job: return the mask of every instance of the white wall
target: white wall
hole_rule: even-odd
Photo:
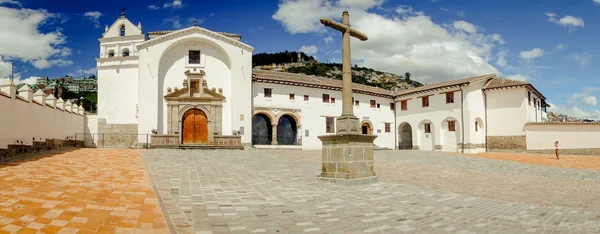
[[[118,18],[110,27],[109,25],[108,31],[104,32],[103,36],[104,38],[119,37],[120,35],[120,31],[121,25],[125,25],[125,36],[138,35],[142,34],[142,30],[135,25],[126,18]]]
[[[523,88],[511,88],[513,89],[491,90],[487,90],[487,112],[488,136],[510,136],[525,135],[524,126],[528,119],[527,112],[528,107],[527,100],[527,90]]]
[[[557,123],[555,124],[525,125],[526,133],[527,150],[537,150],[554,149],[554,142],[559,140],[559,149],[579,149],[600,148],[600,125],[596,124],[571,124]]]
[[[326,133],[326,117],[337,117],[341,115],[342,109],[342,95],[341,91],[337,91],[304,87],[256,82],[252,84],[252,95],[254,108],[261,107],[284,109],[295,109],[300,110],[302,129],[299,130],[302,138],[302,148],[307,150],[314,149],[321,149],[322,143],[317,137],[322,135],[335,134],[335,133]],[[395,141],[396,129],[394,126],[394,113],[390,108],[391,99],[360,94],[354,94],[355,100],[359,101],[359,107],[353,105],[354,113],[361,121],[368,120],[372,125],[372,133],[378,137],[374,140],[374,145],[395,149]],[[322,94],[329,94],[330,98],[335,98],[335,103],[323,103]],[[272,88],[272,98],[264,98],[264,88]],[[375,100],[380,104],[380,108],[370,108],[370,100]],[[385,122],[390,123],[390,133],[385,133]],[[295,101],[291,101],[289,97],[290,92],[295,94]],[[304,95],[309,95],[309,102],[304,102]],[[251,136],[251,128],[246,132]],[[307,129],[309,132],[309,137],[305,135]],[[376,131],[380,128],[381,132]]]
[[[51,100],[46,101],[46,96],[40,92],[35,95],[29,91],[22,90],[20,94],[22,98],[18,98],[15,94],[16,88],[13,84],[0,85],[0,110],[2,110],[2,114],[0,114],[0,149],[6,149],[8,144],[14,144],[18,141],[22,141],[28,145],[33,145],[33,137],[37,141],[44,141],[47,139],[75,139],[76,133],[83,133],[83,109],[72,105],[70,110],[64,110],[64,104],[61,99],[58,103],[62,103],[61,108],[57,108]]]
[[[137,123],[138,119],[136,116],[136,106],[138,103],[138,67],[127,67],[123,68],[115,67],[106,67],[108,68],[98,67],[98,114],[99,118],[105,118],[108,124],[133,124]]]
[[[98,116],[96,115],[85,115],[84,122],[84,133],[83,137],[84,143],[86,147],[93,147],[97,146],[98,140]],[[79,137],[78,140],[82,140]]]

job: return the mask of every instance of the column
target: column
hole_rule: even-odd
[[[277,126],[279,125],[275,124],[272,124],[272,143],[270,144],[274,145],[278,145],[277,138]]]

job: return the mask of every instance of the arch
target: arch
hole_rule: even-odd
[[[278,123],[280,118],[286,115],[287,115],[293,118],[296,124],[297,128],[299,128],[301,127],[301,123],[300,118],[297,113],[288,111],[283,111],[278,113],[276,118],[275,120],[274,118],[272,123]]]
[[[365,135],[372,135],[372,126],[373,126],[370,121],[366,120],[361,123],[361,133]]]
[[[279,145],[296,145],[297,143],[297,123],[295,119],[295,118],[290,115],[286,114],[287,115],[283,115],[278,119],[277,128],[277,141]]]
[[[122,51],[122,56],[124,57],[128,57],[130,54],[130,52],[128,48],[124,48]]]
[[[252,145],[271,145],[272,137],[272,128],[271,121],[269,116],[262,113],[258,113],[253,116],[252,121]]]
[[[183,144],[200,144],[208,142],[208,121],[207,116],[205,112],[197,108],[187,110],[183,115],[182,120],[182,140]]]
[[[421,121],[418,126],[418,145],[420,150],[429,150],[433,151],[435,148],[435,135],[434,126],[433,122],[427,119]],[[426,131],[426,124],[429,124],[429,132]]]
[[[111,58],[115,56],[115,51],[111,49],[111,50],[108,51],[108,57]]]
[[[409,150],[413,148],[412,126],[409,123],[405,122],[400,124],[398,128],[399,140],[399,146],[398,144],[399,149],[405,150]]]
[[[456,118],[452,117],[446,117],[440,124],[440,142],[442,146],[442,151],[453,152],[459,152],[459,145],[461,142],[461,131],[460,122]]]
[[[120,27],[120,36],[125,36],[125,26],[123,23]]]
[[[479,117],[477,117],[474,123],[475,143],[480,144],[485,144],[485,131],[484,124],[483,120]]]

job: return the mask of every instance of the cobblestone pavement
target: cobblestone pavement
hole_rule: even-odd
[[[0,233],[169,233],[169,229],[139,154],[137,150],[86,149],[78,149],[17,162],[0,165]]]
[[[142,151],[144,161],[172,224],[178,233],[414,233],[600,233],[600,202],[597,198],[600,191],[600,175],[594,171],[559,168],[431,152],[401,151],[375,151],[376,171],[380,178],[380,183],[356,187],[345,187],[330,183],[317,181],[316,177],[320,172],[320,151],[223,151],[146,150]]]

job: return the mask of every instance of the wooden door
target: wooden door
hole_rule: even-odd
[[[208,126],[206,114],[202,111],[198,109],[192,109],[185,112],[183,118],[183,124],[182,128],[183,142],[185,144],[199,144],[208,142]]]

